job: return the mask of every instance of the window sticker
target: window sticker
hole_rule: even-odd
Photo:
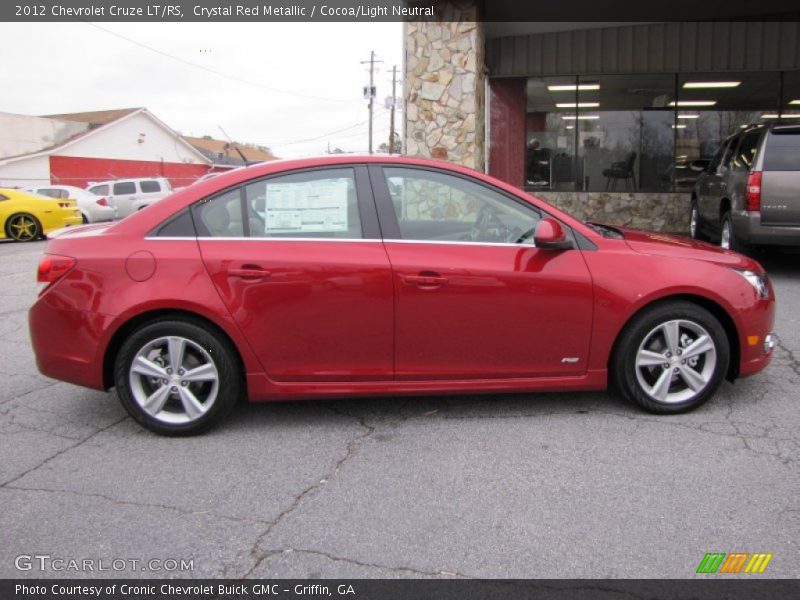
[[[265,233],[315,233],[348,231],[348,179],[331,179],[307,182],[287,183],[266,183],[266,200]]]

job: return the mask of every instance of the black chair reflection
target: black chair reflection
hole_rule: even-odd
[[[631,181],[632,183],[633,191],[636,191],[637,185],[634,170],[634,165],[637,154],[636,152],[629,152],[624,161],[612,163],[611,167],[602,171],[602,175],[607,178],[606,190],[616,190],[617,181],[621,179],[625,181],[625,189],[629,191]]]

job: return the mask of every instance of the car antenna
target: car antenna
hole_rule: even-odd
[[[228,141],[230,146],[234,148],[240,156],[244,163],[246,167],[251,165],[248,160],[236,144],[228,135],[220,124],[218,127]]]

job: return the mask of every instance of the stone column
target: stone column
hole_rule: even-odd
[[[405,74],[404,85],[406,106],[405,153],[409,156],[441,159],[483,171],[485,166],[485,81],[483,24],[479,19],[477,3],[448,0],[437,4],[437,21],[406,22],[404,27],[405,43]]]

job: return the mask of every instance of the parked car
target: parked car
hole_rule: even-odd
[[[773,346],[774,291],[763,269],[754,259],[685,238],[585,223],[482,173],[445,163],[399,157],[349,156],[264,163],[222,175],[188,188],[121,222],[86,226],[50,239],[37,276],[46,286],[29,313],[30,332],[38,366],[45,375],[103,391],[115,385],[123,406],[142,425],[161,434],[195,434],[220,419],[242,395],[253,401],[385,395],[604,389],[610,380],[623,395],[652,413],[677,413],[697,407],[712,395],[723,380],[751,375],[768,366]]]
[[[108,202],[107,198],[97,196],[83,189],[74,186],[60,185],[25,187],[24,191],[39,195],[57,199],[74,199],[81,212],[84,223],[100,222],[114,220],[117,216],[117,208]]]
[[[123,218],[164,198],[174,192],[167,178],[135,178],[133,179],[122,179],[96,183],[88,186],[86,190],[98,196],[105,197],[117,207],[119,217]]]
[[[767,122],[750,126],[726,139],[704,173],[698,180],[693,190],[690,220],[690,232],[693,238],[717,241],[722,247],[745,251],[751,245],[772,245],[789,246],[800,245],[800,125],[775,122]]]
[[[68,226],[82,224],[82,217],[75,200],[67,199],[56,200],[14,189],[0,189],[0,238],[8,238],[23,242],[33,241],[52,231]]]

